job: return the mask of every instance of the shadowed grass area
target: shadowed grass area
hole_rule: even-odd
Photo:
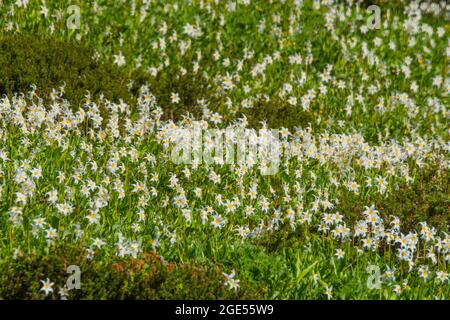
[[[402,229],[409,231],[418,229],[417,221],[426,221],[429,225],[441,230],[447,230],[450,220],[450,176],[448,172],[434,168],[430,168],[423,171],[419,172],[417,179],[408,185],[399,183],[397,187],[386,196],[377,194],[369,199],[380,212],[381,216],[385,219],[390,220],[392,216],[398,217],[402,222]],[[337,210],[341,212],[354,221],[362,218],[362,212],[369,201],[344,190]]]
[[[364,219],[363,213],[367,205],[374,204],[380,215],[384,220],[390,221],[394,215],[399,218],[401,222],[401,229],[405,232],[420,230],[418,222],[425,222],[438,230],[447,230],[450,222],[450,173],[435,168],[429,168],[420,172],[417,179],[408,185],[404,183],[399,183],[395,189],[385,196],[378,193],[368,196],[348,191],[344,188],[340,190],[339,202],[336,207],[336,211],[344,215],[347,221],[353,226],[358,220]],[[290,248],[295,245],[304,242],[304,233],[300,231],[291,232],[293,231],[286,225],[276,232],[259,243],[270,252],[277,252],[286,248]]]
[[[38,291],[41,286],[40,280],[48,278],[54,283],[52,297],[59,298],[59,289],[65,286],[68,279],[73,273],[67,272],[68,266],[73,265],[80,266],[80,289],[69,290],[70,299],[236,299],[240,298],[247,299],[256,298],[260,292],[256,287],[250,287],[242,282],[240,291],[230,290],[225,286],[224,279],[220,266],[211,264],[198,266],[191,263],[183,264],[168,263],[154,253],[140,253],[137,258],[129,258],[110,257],[106,263],[86,259],[86,252],[75,246],[62,246],[51,249],[53,254],[43,254],[19,255],[16,260],[10,259],[2,262],[0,278],[0,299],[42,299],[43,295]]]
[[[146,79],[145,75],[137,71],[129,72],[118,68],[110,62],[102,62],[95,58],[95,51],[91,49],[78,44],[47,38],[15,34],[2,37],[0,41],[0,63],[2,67],[2,75],[0,79],[0,95],[11,95],[15,93],[24,93],[29,91],[33,84],[37,87],[36,94],[45,99],[49,99],[53,89],[60,91],[60,86],[64,86],[63,98],[67,99],[74,107],[78,107],[89,91],[93,97],[97,97],[101,94],[107,99],[118,103],[120,99],[128,103],[132,102],[140,85],[144,83]],[[134,85],[129,88],[129,83],[134,78]]]
[[[63,98],[68,100],[72,107],[77,108],[86,100],[86,96],[89,92],[92,98],[102,97],[117,103],[121,100],[132,105],[136,100],[141,85],[149,85],[151,93],[155,95],[157,102],[163,109],[163,119],[179,120],[188,113],[196,117],[200,117],[203,110],[198,105],[198,100],[207,97],[209,105],[214,110],[222,103],[217,95],[211,90],[211,79],[207,79],[201,75],[179,75],[176,66],[165,68],[154,77],[142,69],[119,68],[111,61],[101,61],[97,59],[95,50],[73,42],[66,42],[50,38],[17,34],[11,34],[0,38],[0,62],[2,66],[2,75],[0,79],[0,96],[30,92],[32,84],[36,86],[36,94],[50,102],[53,89],[61,92],[61,86],[64,86]],[[266,102],[257,100],[257,112],[253,109],[238,112],[237,116],[246,116],[251,126],[256,127],[261,127],[261,121],[267,121],[268,126],[273,127],[306,125],[313,120],[313,115],[303,113],[289,106],[284,101],[274,101]],[[170,96],[173,91],[179,93],[181,101],[176,105],[170,102]],[[233,117],[225,113],[225,120],[232,120]]]

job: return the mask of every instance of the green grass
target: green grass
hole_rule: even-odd
[[[406,2],[379,1],[384,27],[363,32],[368,13],[349,6],[340,18],[337,5],[315,7],[312,1],[282,3],[262,1],[239,1],[234,11],[223,1],[184,2],[168,1],[98,1],[98,7],[80,0],[81,28],[73,31],[66,27],[68,1],[46,1],[49,14],[44,16],[37,1],[20,8],[9,0],[0,9],[0,63],[2,67],[0,90],[0,299],[59,299],[58,289],[64,286],[70,264],[81,266],[81,288],[62,296],[71,299],[449,299],[450,293],[448,276],[450,259],[449,127],[448,21],[444,13],[423,15],[419,24],[407,20]],[[283,155],[277,173],[268,176],[260,174],[261,163],[255,166],[175,164],[170,157],[174,128],[191,128],[196,125],[212,128],[284,128],[292,153]],[[40,281],[50,279],[54,291],[46,295]],[[188,23],[201,29],[197,36],[183,32]],[[231,288],[226,275],[233,272],[239,288]],[[381,287],[372,288],[373,269]],[[367,230],[358,236],[357,228],[363,224]],[[408,26],[418,26],[417,32],[408,32]],[[220,228],[214,225],[217,219],[224,219]],[[325,22],[334,14],[333,24]],[[405,251],[412,256],[400,258]],[[116,62],[123,55],[124,64]]]

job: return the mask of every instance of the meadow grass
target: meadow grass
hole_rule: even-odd
[[[18,1],[0,4],[0,94],[0,298],[105,299],[448,299],[450,250],[449,143],[449,7],[436,3],[422,12],[412,2],[375,1],[381,11],[379,28],[371,28],[367,1],[359,5],[334,1],[78,1]],[[281,144],[290,151],[281,155],[276,174],[262,175],[265,162],[249,156],[243,164],[174,163],[172,156],[181,129],[279,129]],[[81,289],[65,288],[68,265],[80,266]],[[209,150],[214,142],[207,139],[197,148]],[[79,9],[80,17],[68,10],[72,4]]]

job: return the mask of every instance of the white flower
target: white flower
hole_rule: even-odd
[[[332,299],[332,286],[330,287],[327,286],[325,292],[326,295],[328,300]]]
[[[40,281],[42,284],[43,285],[40,291],[44,291],[45,296],[46,296],[50,293],[53,292],[53,288],[51,287],[55,284],[53,282],[51,283],[48,277],[46,280],[42,280]]]
[[[340,249],[336,249],[335,255],[338,259],[342,259],[343,258],[345,254],[343,250],[339,248]]]
[[[171,95],[170,99],[172,103],[177,104],[180,102],[180,98],[178,93],[171,93]]]
[[[115,55],[114,56],[114,63],[118,65],[119,67],[124,65],[126,63],[125,58],[120,50],[119,54]]]
[[[95,238],[93,241],[93,246],[94,246],[100,249],[100,248],[106,244],[104,241],[98,238]]]
[[[230,288],[231,289],[235,289],[236,291],[239,287],[240,280],[236,279],[230,279],[227,283]]]

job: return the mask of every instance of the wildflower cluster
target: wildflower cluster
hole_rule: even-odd
[[[52,88],[50,101],[39,95],[39,86],[0,97],[0,263],[35,253],[51,256],[61,244],[74,244],[81,248],[85,259],[99,264],[110,259],[138,259],[150,251],[169,261],[218,265],[232,272],[219,281],[232,293],[249,284],[263,283],[265,290],[259,298],[365,298],[370,297],[449,298],[450,247],[448,198],[439,204],[442,225],[434,225],[435,208],[420,216],[405,209],[393,212],[382,206],[403,190],[427,183],[422,178],[426,172],[435,178],[444,194],[448,194],[449,151],[448,100],[450,81],[447,68],[450,49],[444,17],[450,6],[434,6],[422,11],[415,0],[398,13],[393,6],[382,18],[381,29],[367,29],[365,8],[350,1],[344,8],[328,0],[256,1],[116,1],[107,5],[101,1],[81,2],[81,28],[73,32],[64,28],[65,12],[56,1],[33,2],[22,0],[0,5],[2,33],[37,33],[96,46],[96,60],[111,60],[120,70],[145,72],[150,81],[136,89],[135,100],[110,101],[101,93],[88,94],[79,104],[65,98],[64,86]],[[379,293],[365,287],[368,264],[381,268]],[[54,292],[51,276],[36,275],[44,297]],[[73,292],[60,287],[60,298],[69,298]],[[266,133],[276,129],[276,137]],[[123,86],[134,87],[134,81]]]

